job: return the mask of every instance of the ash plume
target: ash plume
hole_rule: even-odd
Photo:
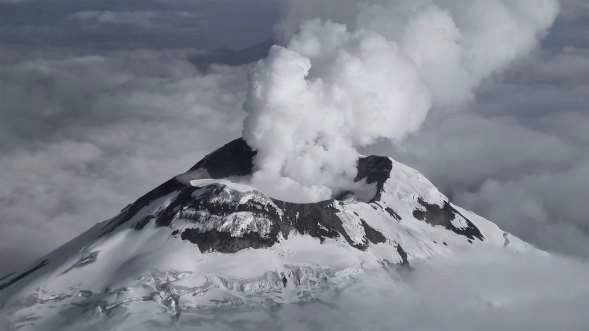
[[[304,202],[326,199],[351,185],[356,174],[355,164],[359,154],[357,149],[384,138],[397,142],[419,129],[430,111],[442,112],[462,109],[474,99],[476,89],[481,82],[532,51],[554,21],[560,7],[556,0],[487,0],[461,1],[439,0],[404,1],[382,0],[348,1],[293,1],[279,30],[284,46],[273,46],[268,57],[257,64],[252,75],[246,107],[248,115],[245,121],[243,136],[258,152],[253,183],[275,197],[286,200]]]

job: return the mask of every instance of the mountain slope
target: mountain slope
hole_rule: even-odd
[[[212,309],[268,303],[303,302],[318,299],[323,291],[344,287],[371,270],[389,270],[394,273],[412,269],[412,262],[461,252],[500,248],[519,251],[534,249],[481,217],[454,205],[417,171],[386,157],[370,156],[358,160],[357,186],[352,190],[340,193],[336,199],[307,204],[297,204],[273,199],[245,183],[252,172],[255,154],[241,138],[208,155],[187,172],[169,180],[125,208],[118,216],[99,224],[23,271],[0,279],[1,322],[7,329],[36,330],[79,330],[99,325],[125,328],[140,327],[146,323],[168,323]]]

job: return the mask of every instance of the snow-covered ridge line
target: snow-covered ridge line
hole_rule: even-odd
[[[300,204],[277,200],[240,181],[252,171],[251,162],[255,154],[243,140],[236,140],[209,155],[187,172],[169,180],[124,209],[120,215],[98,225],[44,258],[30,268],[0,281],[0,309],[12,326],[31,331],[60,321],[61,314],[72,312],[89,320],[119,316],[130,310],[150,311],[163,318],[177,318],[181,311],[196,311],[224,305],[240,305],[257,301],[294,302],[310,299],[326,288],[337,288],[368,271],[406,269],[417,260],[449,255],[464,251],[492,249],[526,250],[530,247],[483,218],[454,205],[417,171],[386,157],[370,156],[359,159],[357,181],[375,189],[359,193],[351,191],[333,199],[316,203]]]

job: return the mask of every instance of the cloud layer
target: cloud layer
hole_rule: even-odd
[[[247,71],[222,68],[213,69],[206,75],[200,74],[189,61],[180,55],[163,56],[152,52],[132,52],[106,56],[72,57],[56,60],[33,60],[0,70],[0,88],[9,92],[3,102],[2,110],[9,121],[3,124],[2,154],[0,158],[0,203],[2,207],[1,225],[6,236],[0,242],[0,256],[5,266],[19,265],[23,254],[29,258],[46,252],[97,222],[113,216],[123,207],[159,183],[190,167],[214,146],[222,144],[240,134],[240,110]],[[34,241],[35,245],[22,245],[23,238]],[[27,251],[13,254],[18,246]]]
[[[186,169],[212,149],[240,135],[245,112],[241,110],[249,92],[248,67],[211,66],[205,71],[197,69],[191,61],[215,48],[241,48],[272,38],[272,24],[279,21],[277,2],[256,0],[256,7],[242,1],[223,0],[196,5],[194,1],[55,1],[0,1],[0,276],[22,267],[97,222],[115,215],[121,208],[162,181]],[[420,170],[456,202],[498,223],[501,227],[546,250],[589,258],[589,212],[587,179],[589,175],[589,37],[585,31],[589,21],[589,8],[585,0],[563,0],[561,13],[538,51],[470,89],[471,80],[463,71],[447,84],[433,76],[421,82],[435,106],[418,130],[396,144],[380,139],[359,152],[389,155]],[[260,311],[224,311],[201,322],[202,329],[363,329],[458,330],[555,330],[580,330],[589,324],[586,313],[589,297],[587,264],[558,257],[484,254],[473,256],[454,256],[416,266],[416,271],[404,274],[375,274],[343,292],[329,293],[323,300],[305,305],[272,306]],[[339,45],[318,44],[338,54],[349,53],[363,61],[362,50],[381,43],[383,54],[400,54],[389,43],[403,38],[385,33],[393,30],[391,20],[376,19],[391,14],[386,1],[372,1],[360,18],[353,1],[301,1],[293,1],[277,31],[287,49],[276,49],[263,67],[294,58],[302,66],[293,68],[298,85],[294,86],[317,98],[316,78],[346,79],[340,63],[319,66],[308,41],[315,35],[339,33],[344,37]],[[360,24],[370,26],[377,41],[366,46]],[[325,20],[308,22],[309,36],[298,34],[300,22],[318,16]],[[260,82],[281,82],[285,77],[259,76]],[[343,87],[365,89],[353,80]],[[537,1],[521,1],[516,4],[539,6]],[[463,112],[448,105],[465,103]],[[316,131],[317,122],[302,122]],[[331,75],[316,70],[320,67],[331,69]],[[453,1],[437,1],[438,6],[451,5]],[[440,46],[415,44],[415,49]],[[527,21],[533,27],[542,16]],[[260,73],[277,73],[264,67]],[[354,92],[343,101],[355,100]]]
[[[192,165],[206,153],[240,134],[245,113],[240,110],[248,92],[247,69],[215,67],[207,73],[196,70],[189,60],[214,48],[240,48],[270,39],[280,4],[270,1],[256,1],[256,7],[242,1],[195,2],[191,1],[70,1],[61,0],[46,2],[0,3],[0,275],[18,269],[97,222],[115,215],[122,207],[161,182]],[[588,257],[589,228],[586,180],[589,161],[589,117],[587,106],[589,43],[586,28],[589,23],[589,9],[585,0],[563,0],[561,14],[539,50],[498,76],[502,79],[488,79],[478,88],[476,103],[470,103],[463,112],[431,112],[419,132],[408,136],[400,146],[381,141],[360,151],[389,155],[420,170],[456,202],[487,217],[522,238],[548,250]],[[289,40],[303,18],[329,11],[335,21],[347,23],[349,32],[355,30],[348,1],[339,1],[335,11],[329,1],[295,1],[285,24],[279,29],[284,40]],[[156,27],[148,30],[140,25],[101,23],[84,24],[70,17],[82,12],[130,14],[156,12]],[[197,19],[174,19],[182,12],[194,13]],[[298,23],[290,31],[288,21]]]
[[[481,330],[582,330],[589,321],[584,311],[589,307],[589,289],[583,281],[589,271],[586,265],[577,262],[543,256],[508,254],[504,252],[477,253],[472,255],[461,255],[417,265],[413,272],[390,275],[375,273],[328,299],[306,306],[284,306],[276,315],[277,325],[284,330],[295,330],[299,329],[320,330],[336,329],[345,330]]]
[[[0,275],[23,267],[98,222],[116,215],[123,207],[163,181],[187,169],[213,149],[240,135],[244,114],[241,110],[247,87],[247,68],[210,67],[204,73],[191,62],[194,57],[203,56],[217,48],[245,46],[271,37],[271,23],[277,19],[268,15],[276,10],[271,4],[262,2],[255,13],[260,19],[247,24],[242,16],[253,10],[250,6],[238,13],[226,10],[228,4],[211,4],[195,5],[193,1],[178,1],[162,4],[157,1],[128,2],[123,8],[116,2],[83,2],[56,1],[49,3],[0,4],[0,208]],[[200,42],[220,24],[217,19],[241,22],[238,27],[218,33],[212,42]],[[39,9],[41,5],[46,15],[41,18],[35,16]],[[252,30],[245,37],[234,32]]]

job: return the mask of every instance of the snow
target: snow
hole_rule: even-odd
[[[197,228],[204,231],[211,230],[216,230],[220,232],[230,232],[233,237],[241,237],[246,233],[253,232],[258,233],[263,237],[267,236],[270,231],[270,223],[268,219],[257,215],[251,212],[236,212],[231,214],[226,217],[222,217],[217,215],[212,215],[205,211],[196,211],[191,209],[183,210],[184,216],[189,216],[192,214],[199,214],[200,218],[198,219],[206,220],[206,223],[195,223],[191,219],[190,221],[186,220],[184,224],[188,227],[193,228]],[[176,221],[183,221],[182,217]]]
[[[205,187],[211,185],[220,185],[225,186],[230,189],[236,191],[243,193],[251,192],[256,190],[255,188],[250,186],[238,183],[223,179],[198,179],[196,180],[190,180],[190,184],[195,187]]]
[[[273,301],[277,303],[308,302],[328,289],[342,289],[368,274],[389,268],[403,261],[397,250],[398,244],[406,251],[411,264],[468,252],[500,249],[519,252],[536,251],[533,247],[506,233],[491,222],[457,206],[451,205],[478,227],[485,237],[484,241],[469,242],[466,238],[439,226],[432,226],[413,217],[413,211],[419,207],[418,198],[424,199],[427,203],[441,205],[448,200],[424,177],[413,169],[394,161],[393,168],[378,202],[369,203],[352,199],[333,204],[347,234],[355,244],[366,244],[363,221],[387,238],[385,243],[369,245],[366,250],[355,249],[343,237],[321,240],[293,232],[273,246],[265,249],[245,249],[232,254],[213,252],[201,253],[196,245],[170,235],[173,229],[199,228],[229,232],[236,238],[252,231],[266,237],[270,231],[271,221],[252,212],[238,211],[223,217],[185,206],[180,215],[188,216],[199,214],[206,223],[180,217],[173,222],[172,228],[149,225],[138,232],[131,226],[143,217],[156,214],[169,205],[179,193],[174,192],[153,201],[139,211],[127,224],[104,236],[98,236],[105,223],[100,224],[46,257],[48,265],[0,293],[0,320],[25,330],[48,329],[44,326],[63,325],[65,307],[78,307],[67,310],[80,325],[106,325],[105,319],[114,324],[140,325],[140,319],[170,320],[182,311],[198,312],[207,307],[232,307]],[[206,186],[217,185],[222,189],[215,199],[240,203],[254,201],[279,209],[269,197],[250,186],[228,180],[206,179],[190,179],[189,184],[198,189],[191,195],[195,199],[201,197]],[[452,224],[459,228],[466,226],[464,218],[456,217]],[[126,322],[117,319],[125,315],[125,310],[134,312]],[[391,209],[402,219],[396,220],[387,210]]]

